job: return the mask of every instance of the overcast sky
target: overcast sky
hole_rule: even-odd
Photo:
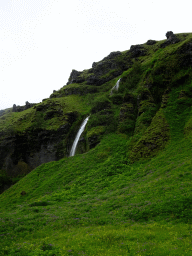
[[[79,71],[91,68],[93,62],[97,62],[105,57],[112,51],[122,51],[130,49],[131,45],[144,43],[149,39],[160,40],[165,39],[166,32],[171,30],[175,33],[191,32],[191,14],[190,1],[186,0],[180,1],[125,0],[112,1],[106,0],[72,0],[68,1],[62,0],[0,0],[0,109],[10,108],[13,104],[20,105],[25,105],[25,102],[36,103],[41,102],[43,98],[48,98],[53,91],[62,88],[67,82],[73,68]]]

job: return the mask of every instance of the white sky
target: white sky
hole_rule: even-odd
[[[175,33],[191,32],[191,9],[189,0],[178,1],[126,0],[111,1],[106,0],[0,0],[0,109],[10,108],[13,104],[20,105],[25,105],[26,100],[32,103],[41,102],[43,98],[48,98],[53,91],[59,89],[67,83],[70,73],[74,69],[80,71],[91,68],[93,62],[97,62],[105,57],[112,51],[121,51],[128,50],[131,45],[144,43],[149,39],[160,40],[165,39],[166,32],[171,30]]]

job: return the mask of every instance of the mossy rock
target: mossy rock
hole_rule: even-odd
[[[87,137],[87,138],[89,149],[92,149],[93,148],[100,142],[101,136],[105,132],[106,128],[105,126],[96,126],[98,127],[93,127],[89,132],[88,130]]]
[[[147,111],[148,113],[150,109],[153,110],[151,109],[156,109],[156,104],[148,100],[144,100],[146,101],[141,101],[139,105],[138,111],[138,115],[142,115],[140,114],[143,113]]]
[[[118,128],[118,132],[127,134],[132,135],[132,134],[134,130],[136,118],[136,113],[134,105],[131,103],[123,103],[120,109],[119,119]]]
[[[160,109],[152,120],[151,124],[146,130],[143,135],[132,149],[129,155],[130,160],[133,162],[142,158],[147,158],[155,156],[158,152],[160,150],[164,148],[166,144],[169,139],[170,134],[169,130],[169,126],[165,117],[162,109]]]
[[[103,134],[105,131],[106,127],[104,126],[96,126],[98,127],[94,127],[89,131],[87,132],[87,136],[88,138],[93,136],[98,135],[96,136]]]
[[[19,161],[16,167],[16,170],[19,175],[25,175],[29,173],[32,169],[30,168],[28,164],[21,160],[22,161]]]
[[[105,109],[110,109],[111,107],[111,103],[105,96],[101,96],[99,97],[94,100],[92,110],[91,108],[91,113],[96,113]]]
[[[110,98],[110,100],[111,100],[113,104],[119,105],[123,103],[123,100],[124,98],[122,94],[118,94],[117,93],[113,94]]]

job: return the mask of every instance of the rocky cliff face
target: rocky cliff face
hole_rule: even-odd
[[[10,110],[2,116],[0,121],[2,125],[0,136],[0,186],[1,184],[2,173],[7,175],[9,177],[14,178],[25,175],[38,166],[51,161],[56,161],[68,155],[70,148],[69,140],[71,144],[71,133],[72,135],[71,128],[76,121],[78,121],[79,113],[76,111],[68,111],[64,113],[62,104],[54,102],[48,101],[38,104],[36,104],[26,110],[23,106],[23,111]],[[3,125],[8,127],[3,129]],[[10,179],[7,184],[11,184]],[[7,188],[6,183],[4,187]]]
[[[175,101],[179,99],[180,105],[182,101],[190,102],[192,95],[192,87],[190,86],[192,78],[192,34],[181,34],[175,35],[170,31],[166,33],[167,39],[161,41],[149,40],[144,44],[131,46],[130,50],[122,52],[113,52],[99,62],[94,62],[91,68],[80,72],[75,70],[71,72],[67,85],[52,94],[49,98],[38,104],[31,104],[27,102],[25,106],[21,107],[14,105],[12,109],[0,111],[0,179],[1,183],[1,172],[10,177],[15,177],[26,174],[41,164],[51,161],[56,161],[64,157],[68,157],[73,141],[81,123],[86,116],[91,114],[90,118],[78,144],[77,153],[83,153],[95,147],[101,140],[103,135],[112,132],[123,133],[131,142],[127,150],[129,161],[135,161],[153,156],[164,147],[170,138],[169,125],[164,111],[169,104],[170,95],[175,90],[179,91]],[[120,77],[119,90],[111,95],[110,91]]]

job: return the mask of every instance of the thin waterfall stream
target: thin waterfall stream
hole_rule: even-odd
[[[76,151],[77,145],[79,141],[81,135],[84,130],[90,116],[88,116],[83,122],[81,125],[79,130],[76,136],[71,149],[69,157],[70,156],[74,156]]]
[[[116,83],[114,87],[111,89],[111,94],[110,92],[111,96],[113,94],[113,90],[119,91],[118,90],[119,88],[119,84],[121,79],[121,77]]]

